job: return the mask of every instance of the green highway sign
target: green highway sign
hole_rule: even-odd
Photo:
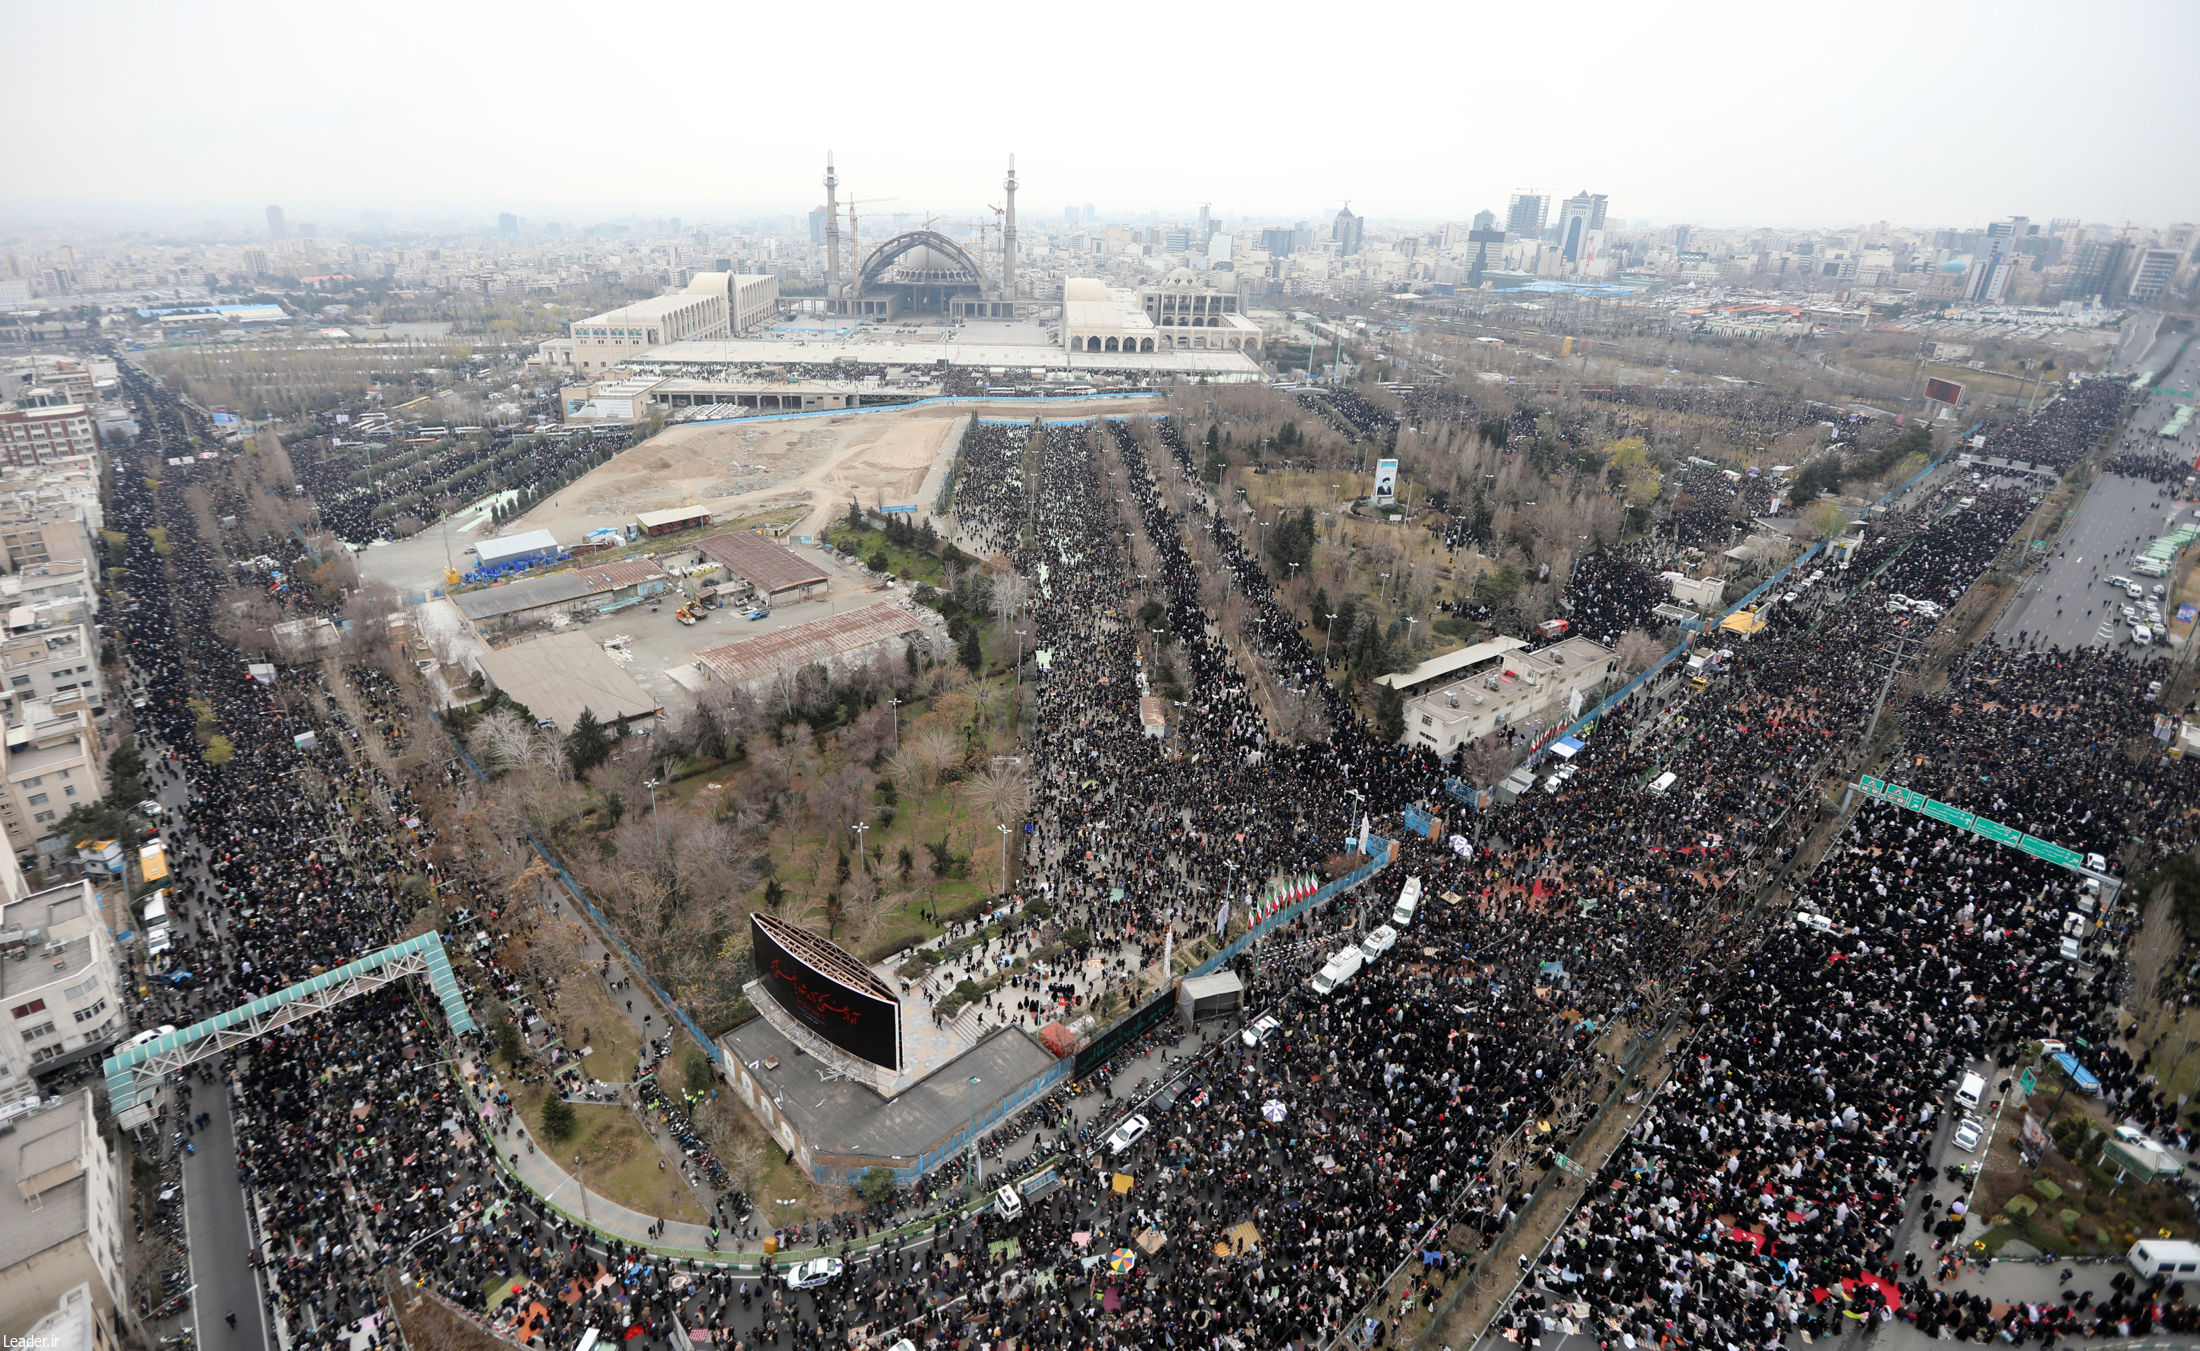
[[[2085,855],[2010,827],[1873,777],[1863,776],[1857,787],[1863,795],[1920,813],[2066,868],[2083,870]]]
[[[2020,1090],[2027,1095],[2031,1094],[2037,1082],[2033,1069],[2026,1068],[2019,1077],[2018,1083]]]

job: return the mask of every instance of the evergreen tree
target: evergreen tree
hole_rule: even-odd
[[[973,624],[967,624],[964,629],[957,657],[974,676],[979,672],[983,665],[983,655],[981,642],[977,626]]]
[[[576,1125],[574,1108],[561,1097],[552,1096],[545,1100],[542,1110],[542,1124],[545,1135],[552,1141],[561,1143],[572,1136]]]
[[[1404,694],[1394,686],[1377,686],[1376,711],[1376,731],[1379,740],[1386,744],[1396,744],[1404,739],[1406,727]]]
[[[591,709],[585,708],[567,739],[566,752],[577,775],[585,778],[588,772],[608,759],[610,751],[610,739],[604,728]]]

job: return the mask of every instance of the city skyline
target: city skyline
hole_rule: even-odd
[[[373,209],[401,218],[684,216],[720,220],[805,213],[818,202],[817,165],[829,146],[855,195],[897,199],[896,210],[962,211],[984,201],[1005,154],[1018,153],[1034,224],[1089,200],[1109,214],[1192,213],[1205,201],[1223,221],[1327,219],[1347,200],[1374,225],[1461,220],[1530,189],[1554,203],[1588,186],[1631,226],[1685,221],[1713,227],[1840,228],[1883,219],[1911,227],[1972,227],[2013,214],[2156,224],[2200,215],[2200,204],[2147,128],[2190,124],[2195,98],[2173,66],[2200,33],[2200,17],[2184,7],[2133,0],[2079,30],[2055,32],[2055,74],[2013,75],[2039,65],[2045,8],[1960,7],[1929,28],[1967,33],[1961,65],[1916,63],[1896,52],[1825,60],[1809,19],[1749,11],[1749,41],[1720,37],[1721,14],[1693,11],[1686,34],[1616,7],[1576,10],[1566,45],[1399,77],[1399,27],[1424,33],[1404,50],[1463,51],[1470,18],[1434,9],[1386,27],[1323,34],[1320,67],[1298,81],[1308,40],[1190,15],[1179,45],[1227,53],[1226,75],[1275,107],[1254,132],[1170,120],[1166,134],[1132,136],[1100,106],[1156,107],[1182,95],[1173,64],[1054,20],[913,27],[876,10],[881,35],[836,55],[836,76],[822,83],[796,64],[768,66],[733,84],[648,78],[661,56],[633,58],[652,100],[592,114],[554,73],[569,59],[569,33],[555,21],[516,32],[465,11],[432,11],[438,41],[424,45],[411,23],[326,33],[263,5],[148,15],[103,48],[104,92],[91,100],[62,63],[26,72],[32,104],[66,111],[93,156],[54,158],[19,140],[0,154],[13,189],[0,214],[8,225],[245,222],[280,202],[293,221],[348,222]],[[974,117],[987,89],[956,81],[947,111],[912,118],[912,102],[933,102],[921,71],[1002,69],[1001,107]],[[762,15],[743,44],[780,52],[815,39],[803,22]],[[1916,7],[1874,6],[1850,16],[1846,32],[1915,33]],[[1017,82],[1064,52],[1078,52],[1059,97],[1036,98]],[[61,42],[63,15],[22,14],[15,32],[33,44]],[[167,75],[199,66],[239,72],[171,99]],[[672,32],[704,24],[706,12],[671,6],[658,26]],[[292,83],[330,61],[301,98]],[[2001,125],[2020,106],[2023,135]]]

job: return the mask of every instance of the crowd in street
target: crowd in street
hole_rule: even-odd
[[[221,1065],[238,1120],[241,1174],[264,1220],[261,1254],[292,1346],[378,1338],[388,1272],[410,1271],[456,1307],[483,1312],[500,1277],[525,1277],[522,1333],[563,1347],[591,1325],[643,1341],[838,1346],[852,1329],[1024,1348],[1186,1345],[1277,1348],[1352,1328],[1382,1342],[1515,1220],[1537,1175],[1614,1084],[1627,1046],[1671,1030],[1654,1096],[1499,1318],[1516,1337],[1579,1329],[1600,1339],[1760,1346],[1882,1315],[1975,1330],[1982,1318],[1908,1261],[1898,1231],[1949,1200],[1928,1165],[1952,1073],[1975,1060],[2005,1065],[2041,1035],[2109,1042],[2102,979],[2056,957],[2068,875],[1892,805],[1865,806],[1793,889],[1795,905],[1831,920],[1823,931],[1752,912],[1810,827],[1817,783],[1853,761],[1891,641],[1932,626],[1885,598],[1957,596],[2008,544],[2030,507],[2017,491],[1981,492],[1970,508],[1890,514],[1850,565],[1854,588],[1813,614],[1780,612],[1692,697],[1591,740],[1570,780],[1481,823],[1441,792],[1447,768],[1428,754],[1381,744],[1329,682],[1254,554],[1198,488],[1173,497],[1148,455],[1192,467],[1172,422],[1042,428],[977,424],[965,445],[955,498],[960,529],[1032,581],[1032,647],[1052,654],[1032,698],[1030,888],[1088,936],[1109,984],[1148,981],[1161,953],[1245,931],[1248,906],[1270,880],[1356,867],[1360,828],[1416,803],[1452,823],[1403,840],[1378,882],[1269,940],[1240,970],[1283,1026],[1257,1045],[1230,1037],[1202,1050],[1186,1097],[1133,1146],[1097,1156],[1054,1115],[1064,1183],[1015,1221],[936,1222],[923,1242],[853,1259],[848,1277],[813,1292],[585,1236],[513,1185],[490,1151],[532,1142],[485,1083],[486,1035],[449,1038],[432,1003],[394,986],[264,1040]],[[214,621],[227,570],[220,548],[139,472],[120,472],[108,523],[125,536],[134,607],[117,617],[157,785],[181,790],[178,899],[201,920],[189,985],[166,987],[140,1019],[181,1022],[271,992],[394,940],[421,901],[398,886],[434,839],[416,781],[377,767],[413,735],[394,682],[371,666],[250,681]],[[2082,849],[2120,845],[2145,824],[2163,849],[2192,840],[2182,780],[2110,775],[2116,754],[2148,729],[2144,670],[2121,657],[1984,650],[1904,715],[1916,786]],[[1302,984],[1330,949],[1374,923],[1409,873],[1430,898],[1400,944],[1327,999]],[[2007,438],[2035,461],[2099,440],[2121,407],[2103,381],[2070,391]],[[1658,590],[1642,564],[1596,554],[1576,565],[1577,617],[1586,630],[1626,629]],[[2147,1291],[2105,1289],[2025,1325],[2064,1331],[2180,1324]],[[2138,1066],[2103,1053],[2099,1069],[2120,1110],[2152,1123],[2169,1116]],[[998,993],[995,1020],[1061,1014],[1059,967]],[[1305,743],[1273,734],[1275,697],[1321,698],[1328,737]],[[471,999],[527,1007],[528,992],[491,962],[461,964]],[[446,903],[495,910],[487,886],[462,871],[442,878]],[[225,765],[200,755],[209,716],[234,749]],[[1247,618],[1229,635],[1214,618],[1215,583]],[[1159,700],[1166,736],[1148,735],[1141,697]],[[1162,604],[1160,635],[1137,619],[1147,598]],[[747,1198],[720,1197],[726,1221],[740,1223]]]

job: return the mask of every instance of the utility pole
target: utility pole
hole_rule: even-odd
[[[1872,716],[1859,749],[1859,761],[1855,772],[1860,775],[1866,762],[1884,706],[1894,680],[1914,652],[1916,640],[1906,634],[1896,635],[1886,661],[1886,676],[1874,704]],[[1845,815],[1850,810],[1856,790],[1854,778],[1851,774],[1845,788],[1840,810]]]
[[[868,823],[858,823],[851,826],[851,829],[858,833],[859,870],[867,871],[867,865],[864,855],[863,843],[865,833],[869,828]]]

